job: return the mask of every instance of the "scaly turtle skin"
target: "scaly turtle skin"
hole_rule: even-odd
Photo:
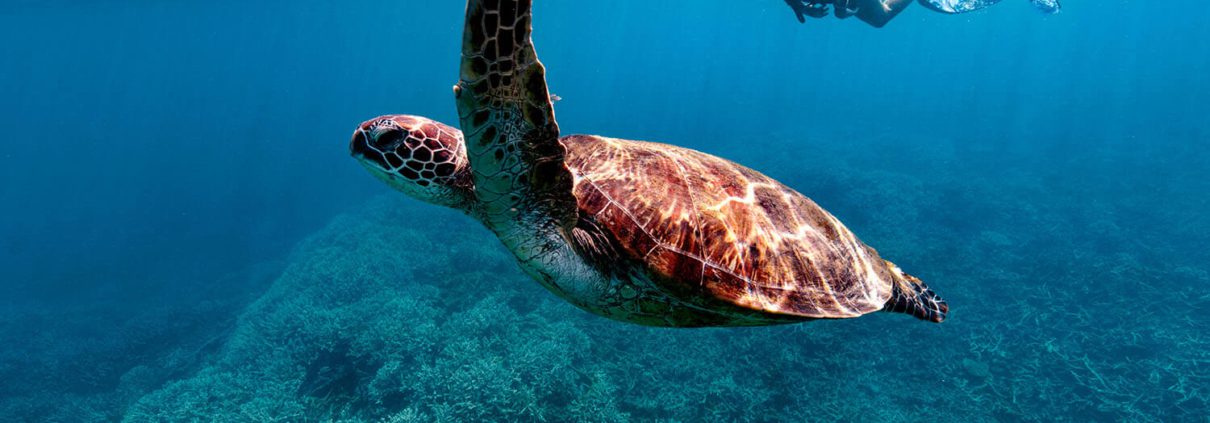
[[[371,173],[406,194],[432,203],[460,209],[485,224],[515,254],[523,270],[557,295],[590,312],[624,321],[657,326],[739,326],[787,323],[822,318],[850,318],[881,310],[904,313],[936,323],[944,320],[949,306],[918,279],[904,273],[861,242],[835,218],[801,194],[756,171],[708,154],[661,144],[578,135],[560,138],[545,80],[545,72],[534,51],[530,34],[530,0],[472,0],[468,1],[460,81],[455,89],[462,131],[425,118],[397,115],[380,117],[363,123],[354,135],[350,150]]]

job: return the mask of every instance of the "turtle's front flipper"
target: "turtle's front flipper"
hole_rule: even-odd
[[[531,39],[531,0],[469,0],[467,4],[459,84],[455,88],[459,113],[478,198],[488,226],[498,230],[517,224],[529,225],[550,223],[569,230],[576,222],[577,207],[572,191],[573,177],[564,164],[565,149],[558,141],[559,133],[546,83],[544,66],[538,60]]]

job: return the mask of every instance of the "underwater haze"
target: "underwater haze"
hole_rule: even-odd
[[[461,1],[18,1],[0,7],[0,411],[3,422],[598,421],[953,421],[1208,421],[1210,397],[1210,15],[1199,1],[1067,0],[1062,14],[1043,16],[1023,0],[1006,0],[984,11],[949,17],[915,4],[883,29],[831,18],[799,23],[781,0],[535,1],[534,34],[564,134],[582,133],[669,143],[725,157],[766,173],[814,199],[887,258],[928,282],[951,306],[949,319],[937,325],[890,313],[773,327],[686,329],[648,328],[595,317],[561,301],[524,274],[492,233],[461,213],[419,203],[377,181],[348,156],[349,135],[364,119],[401,112],[457,124],[451,87],[457,80],[464,6]]]

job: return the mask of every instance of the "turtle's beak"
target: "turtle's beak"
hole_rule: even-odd
[[[363,129],[359,128],[354,133],[351,141],[349,145],[350,154],[355,157],[361,157],[365,151],[369,149],[367,135]]]
[[[364,129],[359,128],[354,134],[350,143],[349,149],[352,156],[365,164],[373,163],[382,169],[390,168],[388,167],[382,153],[370,147],[368,135]]]

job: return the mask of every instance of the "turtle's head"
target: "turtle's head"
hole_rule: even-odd
[[[402,115],[387,115],[363,122],[353,135],[349,153],[374,175],[396,189],[412,197],[434,204],[463,209],[469,207],[473,200],[473,184],[462,133],[456,128],[422,117]]]

